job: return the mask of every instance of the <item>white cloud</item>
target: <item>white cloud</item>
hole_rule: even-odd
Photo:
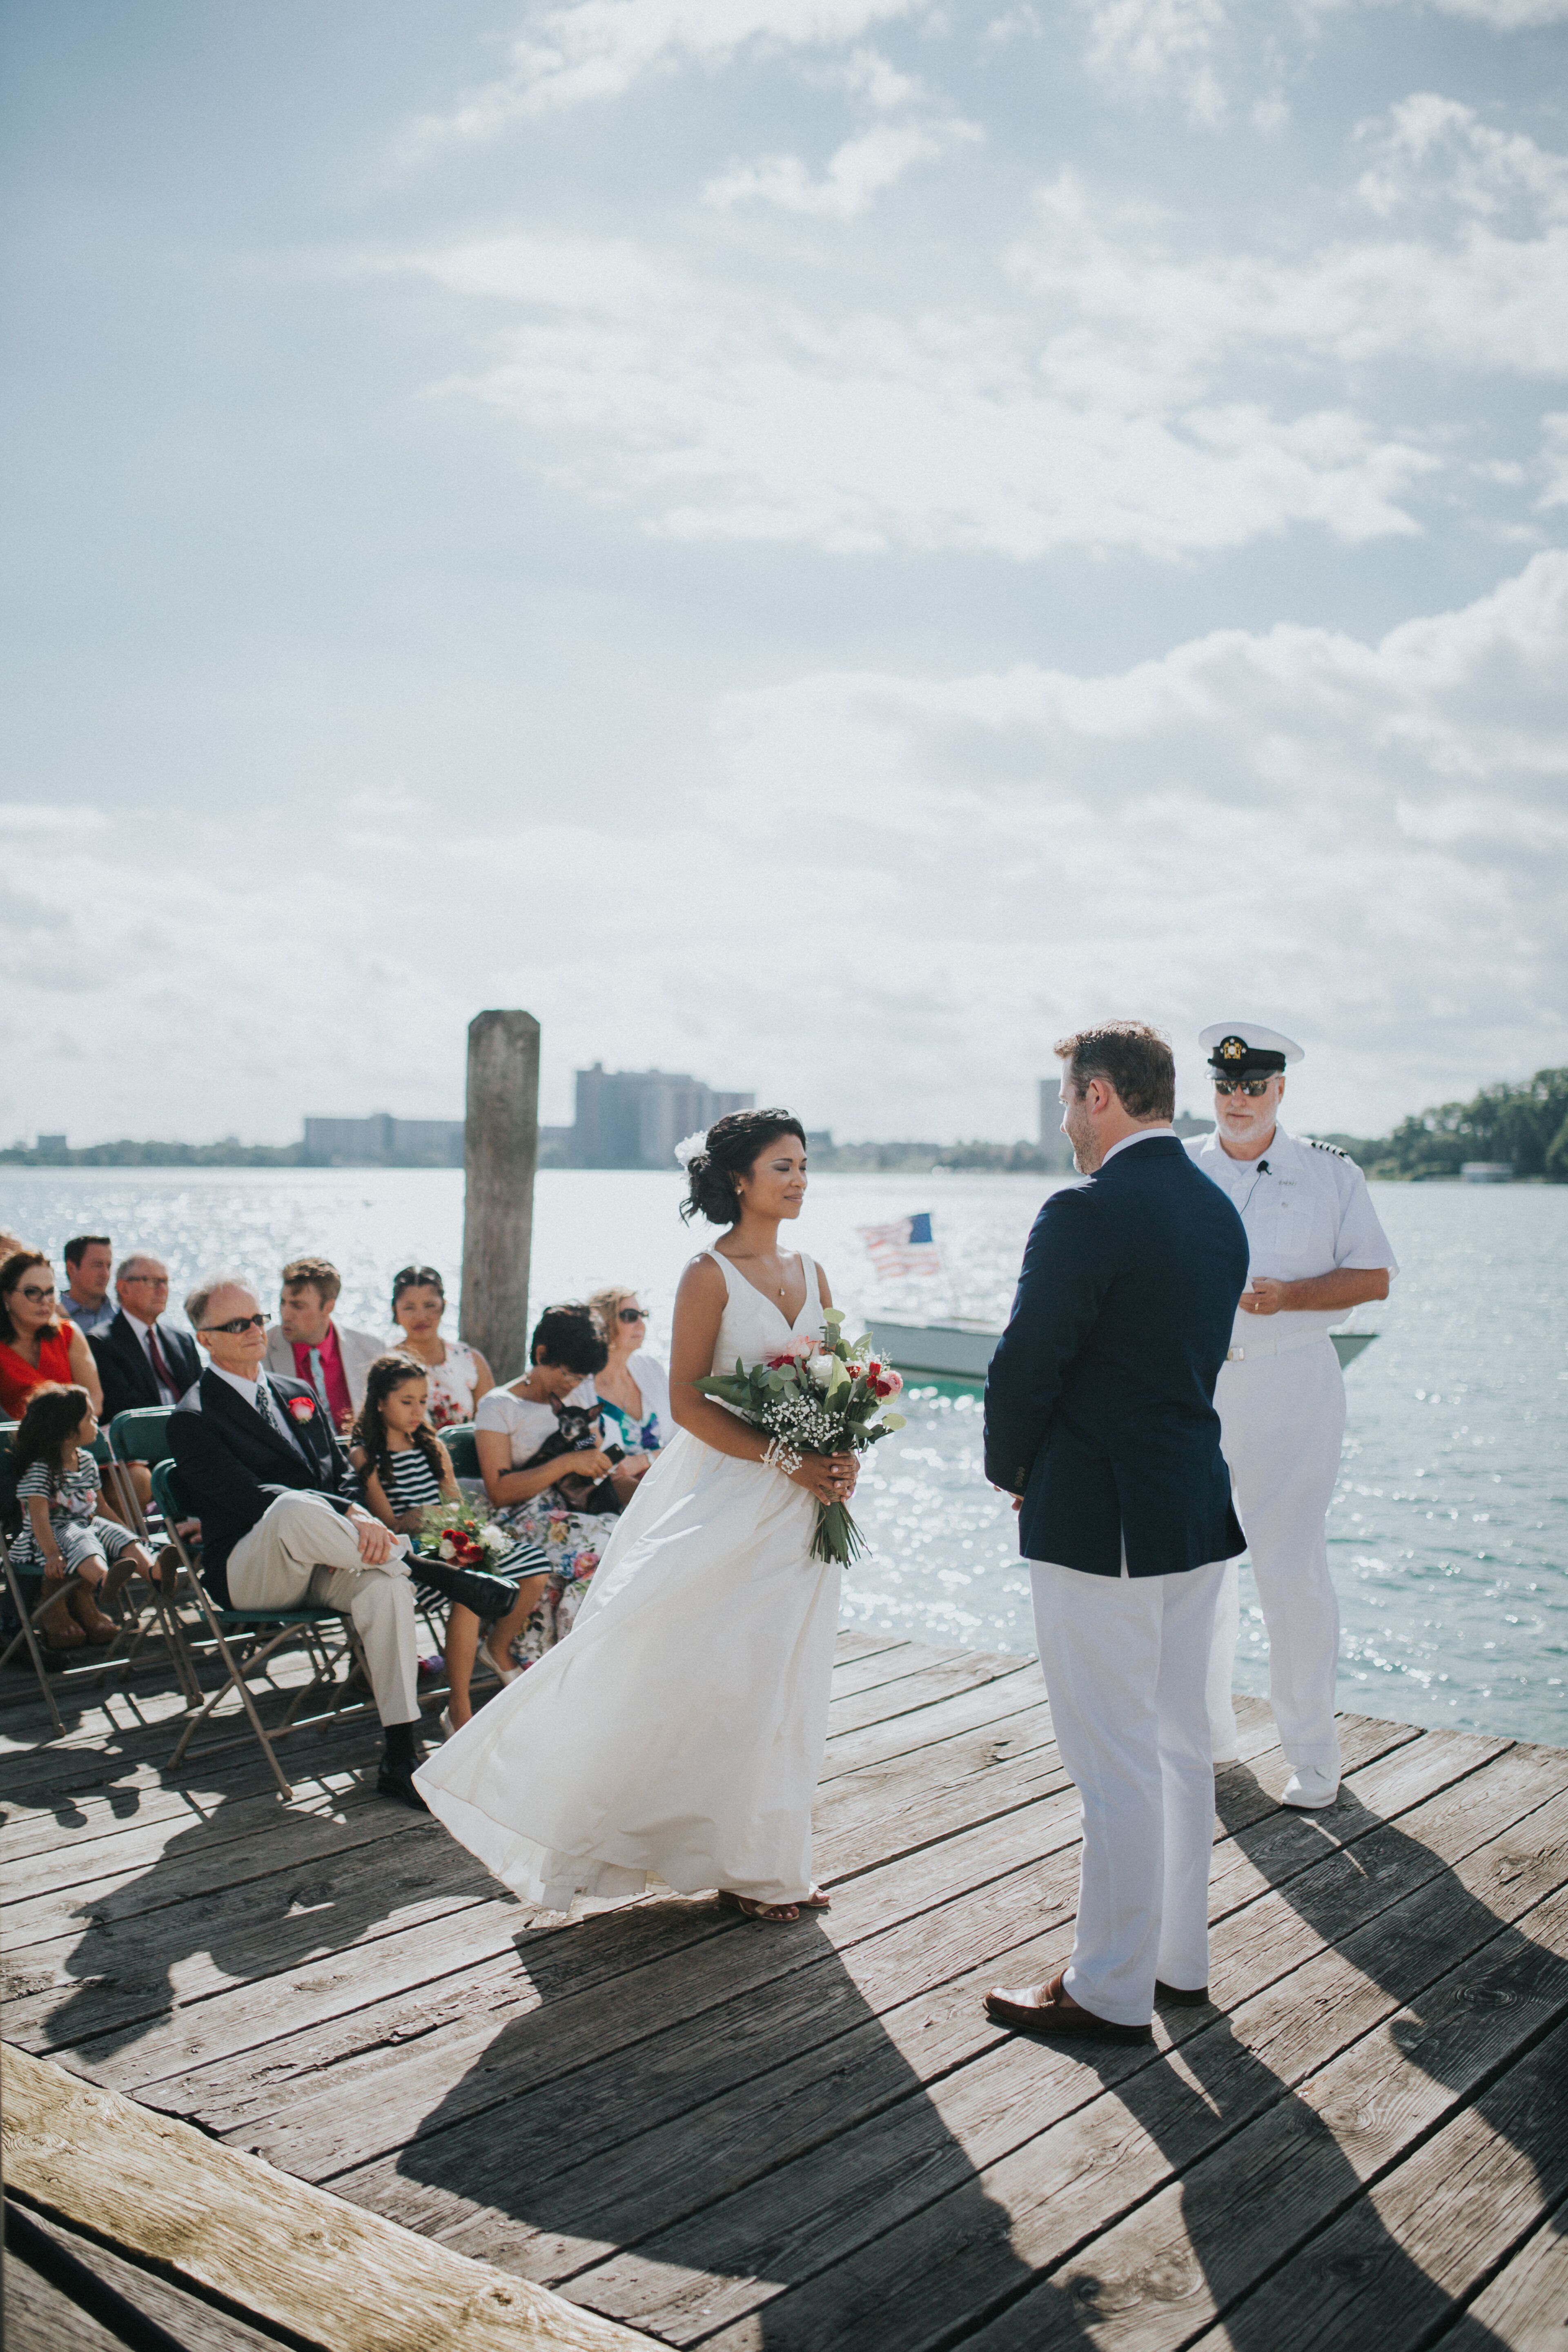
[[[1568,0],[1415,0],[1439,14],[1479,23],[1500,34],[1541,27],[1568,21]]]
[[[1215,123],[1224,111],[1225,100],[1211,58],[1213,49],[1226,23],[1226,0],[1078,0],[1089,24],[1085,59],[1092,71],[1119,93],[1149,96],[1173,81],[1182,91],[1188,116],[1196,122]]]
[[[1559,412],[1546,415],[1542,420],[1542,467],[1546,477],[1546,485],[1539,503],[1543,509],[1568,505],[1568,413]]]
[[[1351,543],[1414,528],[1400,500],[1436,461],[1407,438],[1376,436],[1343,406],[1321,405],[1283,419],[1259,401],[1209,397],[1206,384],[1147,372],[1135,352],[1060,334],[1043,345],[1030,316],[928,314],[910,321],[870,313],[832,324],[746,290],[700,289],[616,245],[599,257],[583,243],[557,263],[545,240],[522,239],[513,263],[505,239],[419,257],[409,264],[463,291],[517,292],[529,305],[499,364],[453,383],[550,438],[557,478],[642,503],[650,528],[677,537],[805,542],[840,552],[895,548],[984,550],[1025,560],[1058,547],[1132,548],[1161,558],[1238,544],[1304,521]]]
[[[875,26],[927,12],[932,0],[566,0],[534,10],[528,32],[511,45],[510,70],[445,116],[426,118],[416,130],[416,145],[448,139],[480,141],[493,137],[513,121],[618,97],[648,75],[692,63],[713,68],[748,49],[829,49],[859,40]]]
[[[1406,1110],[1561,1056],[1568,990],[1560,899],[1568,828],[1568,554],[1548,553],[1468,608],[1407,622],[1375,642],[1304,626],[1213,632],[1118,672],[1085,676],[1033,665],[959,677],[829,672],[717,700],[712,773],[693,790],[650,802],[635,828],[590,810],[508,823],[417,788],[325,808],[307,875],[289,828],[240,809],[183,830],[131,820],[73,853],[69,898],[57,891],[56,845],[41,836],[7,874],[8,907],[35,902],[47,930],[5,927],[3,1057],[21,1124],[106,1133],[291,1133],[307,1106],[448,1110],[480,969],[484,1002],[526,1003],[542,1018],[553,1072],[605,1053],[605,1004],[636,1003],[636,1056],[808,1103],[843,1133],[1018,1133],[1027,1125],[1029,1084],[1064,1025],[1101,1013],[1142,1012],[1172,1027],[1196,1082],[1195,1031],[1239,1002],[1304,1038],[1310,1058],[1293,1090],[1302,1121],[1381,1132]],[[556,941],[532,945],[541,877],[589,877],[605,904],[624,896],[648,911],[643,926],[596,939],[593,991]],[[397,923],[411,871],[428,906],[458,909],[470,955],[412,957]],[[178,975],[140,911],[151,903],[184,908]],[[60,1029],[94,1045],[93,1083],[56,1047]],[[258,939],[271,971],[309,975],[301,985],[257,987]]]
[[[815,180],[800,159],[787,154],[737,167],[710,182],[703,191],[704,201],[722,209],[749,200],[768,203],[795,213],[847,219],[865,210],[878,194],[895,184],[913,165],[936,160],[955,146],[978,141],[983,135],[975,125],[957,120],[932,123],[878,123],[843,143],[830,159],[821,178]]]
[[[1342,236],[1311,252],[1197,248],[1184,224],[1132,206],[1101,207],[1070,172],[1042,192],[1038,231],[1016,248],[1012,264],[1021,281],[1079,320],[1091,369],[1120,349],[1128,368],[1175,385],[1206,386],[1221,369],[1271,352],[1352,368],[1386,357],[1491,373],[1559,374],[1568,370],[1568,161],[1522,137],[1495,134],[1468,108],[1423,93],[1361,128],[1357,145],[1372,157],[1355,194],[1381,222],[1397,214],[1419,215],[1406,234]]]

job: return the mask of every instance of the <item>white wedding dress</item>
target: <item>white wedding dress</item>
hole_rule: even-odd
[[[527,1903],[564,1910],[575,1896],[626,1897],[658,1880],[684,1894],[722,1887],[771,1906],[802,1898],[811,1888],[811,1809],[824,1748],[839,1593],[839,1567],[809,1557],[817,1508],[814,1496],[773,1469],[722,1454],[683,1429],[657,1456],[618,1523],[570,1633],[426,1759],[415,1777],[432,1811],[492,1873]],[[713,1251],[729,1293],[715,1347],[716,1371],[775,1353],[791,1335],[822,1328],[816,1266],[802,1254],[806,1299],[795,1321]]]

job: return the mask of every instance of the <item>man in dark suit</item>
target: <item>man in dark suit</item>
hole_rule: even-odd
[[[1049,2035],[1149,2040],[1155,1997],[1196,2003],[1207,2000],[1207,1890],[1214,1822],[1213,1771],[1205,1696],[1207,1662],[1225,1560],[1243,1551],[1212,1397],[1248,1267],[1246,1234],[1227,1198],[1201,1180],[1173,1129],[1175,1073],[1168,1042],[1144,1024],[1117,1022],[1061,1040],[1063,1124],[1085,1184],[1052,1193],[1035,1221],[1010,1320],[989,1370],[985,1413],[985,1471],[1020,1509],[1020,1549],[1031,1566],[1037,1633],[1059,1752],[1082,1800],[1084,1836],[1076,1939],[1068,1969],[1046,1985],[990,1992],[985,2008],[999,2023]]]
[[[268,1374],[264,1366],[267,1320],[251,1288],[234,1278],[214,1277],[197,1286],[186,1300],[186,1312],[211,1360],[168,1424],[170,1449],[203,1530],[202,1575],[216,1601],[237,1610],[321,1605],[346,1612],[359,1633],[386,1742],[377,1786],[380,1793],[423,1811],[425,1801],[413,1784],[418,1706],[415,1602],[405,1537],[396,1537],[353,1498],[349,1465],[310,1384]],[[420,1580],[490,1622],[507,1613],[516,1595],[506,1580],[420,1559]]]
[[[173,1407],[201,1376],[198,1350],[188,1334],[163,1320],[168,1300],[169,1283],[166,1267],[160,1259],[140,1253],[121,1261],[115,1284],[119,1310],[105,1328],[88,1335],[105,1392],[101,1418],[106,1423],[121,1412],[146,1407]]]

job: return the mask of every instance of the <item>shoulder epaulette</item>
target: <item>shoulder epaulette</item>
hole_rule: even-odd
[[[1350,1155],[1341,1148],[1326,1141],[1310,1138],[1305,1139],[1310,1148],[1329,1153],[1342,1160],[1349,1160]]]

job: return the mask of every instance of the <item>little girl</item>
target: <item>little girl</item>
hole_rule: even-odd
[[[50,1385],[33,1390],[13,1442],[13,1463],[24,1525],[9,1556],[19,1575],[42,1575],[45,1592],[75,1574],[112,1599],[134,1573],[153,1578],[152,1560],[127,1528],[100,1514],[100,1469],[89,1450],[99,1432],[98,1418],[89,1392],[79,1385]],[[51,1647],[107,1646],[115,1641],[121,1628],[100,1610],[92,1595],[79,1585],[60,1597],[38,1626]]]
[[[426,1370],[409,1358],[391,1352],[375,1360],[367,1373],[364,1401],[351,1436],[351,1461],[361,1475],[366,1507],[396,1534],[417,1534],[427,1507],[463,1500],[446,1446],[428,1426]],[[439,1722],[447,1737],[472,1717],[469,1685],[480,1633],[480,1620],[467,1607],[454,1602],[449,1611],[445,1652],[449,1685],[449,1703]],[[521,1670],[511,1664],[510,1644],[527,1622],[548,1578],[542,1572],[522,1576],[512,1608],[491,1628],[486,1656],[504,1684],[514,1680]]]

